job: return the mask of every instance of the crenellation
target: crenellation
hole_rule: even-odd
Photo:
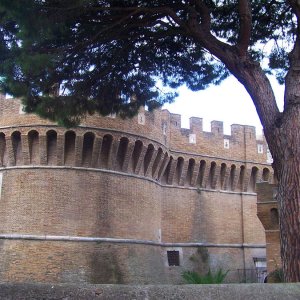
[[[177,114],[170,113],[170,125],[174,127],[175,128],[181,129],[181,115]]]
[[[234,139],[240,140],[244,135],[245,130],[244,129],[244,125],[236,124],[232,124],[231,127],[231,137],[236,138]]]
[[[190,128],[192,133],[199,133],[203,132],[203,119],[198,117],[191,117],[189,118],[189,122]]]
[[[224,135],[223,126],[223,122],[219,121],[215,121],[215,120],[211,122],[211,132],[216,136],[222,136]]]

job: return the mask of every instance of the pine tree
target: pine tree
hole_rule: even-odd
[[[0,70],[2,91],[21,98],[28,112],[33,112],[68,126],[78,123],[85,114],[99,113],[105,115],[116,112],[123,116],[134,115],[141,105],[146,105],[151,109],[173,100],[176,95],[176,88],[183,84],[194,90],[199,90],[220,82],[232,73],[244,86],[253,101],[262,124],[274,161],[273,167],[279,183],[278,199],[279,203],[283,268],[286,281],[300,281],[300,87],[300,0],[262,0],[258,1],[236,0],[209,0],[151,1],[53,0],[0,0]],[[279,111],[273,91],[267,76],[271,71],[285,87],[284,112]],[[159,80],[167,87],[166,92],[155,85]]]

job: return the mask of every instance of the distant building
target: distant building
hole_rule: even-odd
[[[0,214],[0,281],[23,282],[152,283],[182,283],[181,274],[184,270],[195,270],[203,273],[210,269],[230,270],[227,280],[233,282],[262,280],[265,269],[266,246],[264,229],[257,216],[255,185],[257,181],[274,182],[265,140],[258,140],[253,126],[231,125],[231,135],[224,135],[222,122],[212,121],[211,132],[203,132],[201,118],[190,118],[190,129],[181,129],[181,116],[161,109],[151,113],[142,109],[135,118],[124,120],[113,115],[107,117],[89,116],[76,128],[66,129],[34,115],[23,113],[21,103],[16,99],[6,99],[2,96],[0,100],[0,181],[1,185]]]
[[[266,239],[266,248],[267,266],[267,270],[268,274],[275,270],[281,269],[280,244],[279,217],[278,210],[278,206],[276,198],[278,189],[276,184],[271,184],[267,182],[257,183],[257,214],[259,218],[265,229]]]

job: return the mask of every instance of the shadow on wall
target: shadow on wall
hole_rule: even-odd
[[[126,137],[115,138],[110,134],[99,135],[95,132],[88,131],[82,136],[71,130],[66,131],[63,136],[59,136],[53,128],[46,132],[45,136],[40,134],[38,130],[30,130],[27,135],[15,130],[10,136],[0,131],[0,166],[39,165],[62,165],[89,168],[107,169],[136,175],[149,178],[165,185],[170,185],[239,192],[255,192],[255,183],[260,180],[267,181],[272,181],[270,168],[266,167],[260,169],[254,165],[248,171],[243,163],[229,164],[208,158],[200,160],[187,155],[175,157],[166,149],[153,143],[145,144],[139,139],[134,140]]]

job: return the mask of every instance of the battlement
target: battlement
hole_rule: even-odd
[[[194,117],[190,117],[190,129],[185,129],[181,127],[181,115],[171,113],[167,110],[157,110],[150,113],[142,107],[138,114],[131,119],[124,120],[115,115],[104,117],[96,115],[86,117],[82,122],[81,127],[102,128],[126,132],[151,139],[173,150],[181,152],[186,152],[241,161],[253,161],[267,164],[271,162],[270,158],[267,156],[268,150],[266,142],[263,137],[260,141],[256,137],[256,127],[236,124],[231,125],[231,135],[224,135],[223,122],[219,121],[211,121],[211,132],[203,131],[203,122],[202,118]],[[1,122],[0,126],[4,127],[11,126],[45,125],[54,125],[50,121],[42,119],[32,114],[25,114],[22,110],[22,105],[18,99],[7,99],[2,95],[0,98],[0,112]]]
[[[250,138],[255,137],[259,141],[264,140],[265,137],[257,138],[255,126],[244,125],[238,124],[231,124],[231,133],[228,135],[224,133],[224,127],[222,121],[215,120],[211,121],[210,131],[205,131],[203,128],[203,119],[198,117],[189,117],[189,128],[183,128],[181,124],[183,123],[181,122],[182,116],[179,114],[175,114],[171,113],[167,110],[163,110],[170,115],[170,121],[171,125],[173,125],[175,130],[178,129],[179,131],[183,129],[190,133],[204,133],[202,132],[210,133],[221,136],[236,136],[243,135],[247,132]]]

